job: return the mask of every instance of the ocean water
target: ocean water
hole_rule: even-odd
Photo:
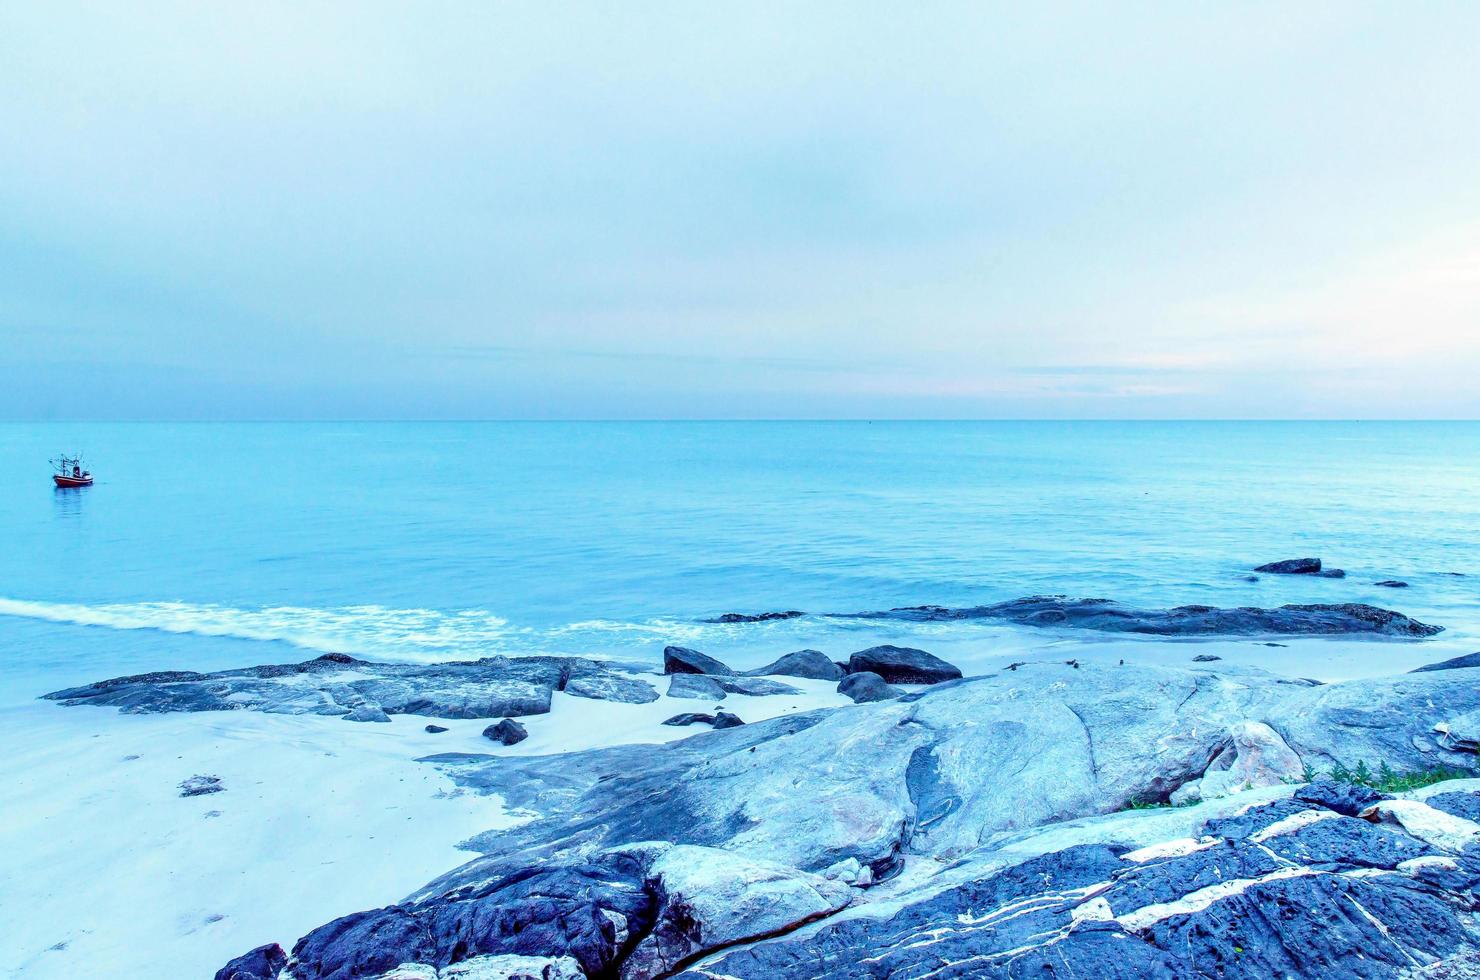
[[[369,657],[431,659],[555,652],[656,660],[666,642],[682,642],[749,665],[805,644],[838,656],[886,638],[938,644],[991,643],[1005,628],[982,623],[897,627],[828,618],[827,614],[927,603],[963,606],[1046,592],[1098,596],[1144,605],[1365,601],[1403,611],[1466,636],[1480,631],[1480,424],[1462,423],[572,423],[0,424],[0,687],[10,698],[29,698],[55,685],[163,667],[201,669],[306,658],[331,649]],[[1315,554],[1350,573],[1346,580],[1244,575],[1262,561]],[[46,459],[81,449],[98,478],[88,490],[53,490]],[[705,616],[783,609],[813,613],[802,620],[750,625],[700,624]],[[1374,587],[1386,577],[1411,582],[1406,591]]]

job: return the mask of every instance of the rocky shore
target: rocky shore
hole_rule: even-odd
[[[165,672],[108,680],[47,695],[66,705],[110,706],[141,714],[227,710],[330,715],[363,722],[404,713],[446,719],[539,718],[556,694],[636,709],[665,697],[697,702],[665,723],[676,739],[538,756],[510,751],[523,727],[509,719],[483,751],[446,751],[422,758],[466,794],[491,797],[526,819],[465,841],[477,856],[395,904],[337,918],[299,938],[275,935],[221,968],[217,980],[482,980],[603,978],[1060,977],[1451,977],[1480,975],[1480,781],[1462,778],[1480,772],[1480,660],[1463,656],[1406,674],[1325,684],[1191,654],[1183,667],[1037,657],[972,677],[924,649],[876,644],[839,659],[805,649],[743,674],[714,656],[676,645],[665,650],[663,671],[577,658],[486,659],[454,664],[379,664],[341,656],[208,674]],[[1136,611],[1101,601],[1037,597],[986,609],[1201,630],[1277,623],[1291,634],[1331,630],[1419,640],[1437,629],[1367,606]],[[750,720],[745,705],[795,695],[800,684],[823,685],[858,703]],[[973,612],[919,606],[876,616],[945,616]]]

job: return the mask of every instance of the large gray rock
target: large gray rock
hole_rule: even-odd
[[[1297,558],[1277,561],[1258,566],[1253,571],[1263,573],[1297,575],[1315,575],[1329,577],[1344,577],[1344,572],[1340,570],[1324,570],[1321,558]]]
[[[736,672],[727,665],[698,651],[686,647],[669,645],[664,650],[664,673],[672,675],[677,674],[686,674],[732,676]]]
[[[1171,794],[1170,802],[1178,804],[1219,797],[1246,790],[1279,785],[1301,781],[1304,771],[1302,761],[1273,729],[1261,722],[1244,720],[1231,727],[1226,742],[1220,747],[1201,778],[1187,783]]]
[[[931,684],[962,678],[962,672],[953,665],[923,650],[892,645],[879,645],[850,655],[847,667],[848,674],[872,672],[888,683]]]
[[[904,695],[903,691],[890,685],[878,674],[869,671],[847,674],[838,685],[837,692],[846,696],[855,703],[868,703],[895,699]]]
[[[214,980],[277,980],[280,972],[287,964],[288,959],[285,951],[276,942],[256,948],[230,961],[215,974]]]
[[[335,653],[297,664],[262,666],[209,673],[163,672],[122,677],[44,695],[68,705],[116,706],[126,713],[227,710],[256,710],[270,713],[331,715],[366,721],[382,720],[382,714],[413,714],[460,719],[528,716],[549,712],[552,691],[569,690],[575,696],[633,702],[657,700],[651,685],[595,661],[571,657],[486,658],[475,661],[431,664],[384,663],[364,661]]]
[[[758,678],[700,675],[692,674],[675,674],[671,676],[667,696],[674,698],[709,700],[721,700],[730,693],[752,696],[764,696],[801,693],[795,688],[778,682]]]
[[[1033,596],[990,605],[965,608],[921,606],[854,614],[850,618],[892,621],[926,622],[986,619],[1039,627],[1069,628],[1158,635],[1372,635],[1417,638],[1438,634],[1444,628],[1422,623],[1399,613],[1360,603],[1287,605],[1272,609],[1245,607],[1232,609],[1198,605],[1181,606],[1169,609],[1136,609],[1107,599],[1054,596]]]
[[[844,675],[844,670],[818,650],[807,649],[787,654],[763,667],[746,672],[747,676],[792,676],[801,678],[834,681],[840,680]]]

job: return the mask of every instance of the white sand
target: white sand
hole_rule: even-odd
[[[714,702],[662,698],[649,705],[627,705],[555,695],[551,714],[521,719],[531,737],[508,749],[480,736],[488,722],[396,716],[391,724],[353,723],[330,717],[267,715],[251,711],[125,716],[112,709],[37,704],[0,711],[0,969],[0,976],[42,980],[88,977],[210,977],[227,959],[267,942],[290,944],[310,929],[338,916],[396,901],[473,856],[455,845],[478,832],[515,823],[497,798],[465,793],[419,757],[443,751],[530,755],[630,742],[661,742],[707,731],[709,726],[669,727],[660,721],[682,711],[712,711]],[[803,696],[729,697],[722,705],[748,721],[845,702],[827,682],[795,681]],[[225,792],[180,798],[178,783],[196,773],[220,776]],[[430,721],[450,729],[439,735],[422,731]]]
[[[520,719],[531,735],[517,747],[499,747],[480,736],[488,720],[455,721],[399,716],[391,724],[353,723],[334,718],[234,712],[130,716],[108,709],[33,703],[0,711],[0,975],[40,980],[86,977],[207,977],[233,956],[266,942],[290,943],[337,915],[393,903],[472,856],[455,845],[478,832],[518,822],[495,798],[460,792],[435,767],[414,760],[438,752],[538,755],[617,744],[667,741],[710,730],[662,726],[661,720],[684,711],[712,712],[716,702],[662,698],[643,706],[557,696],[548,715]],[[1470,651],[1462,641],[1407,643],[1304,639],[1273,648],[1251,640],[1171,641],[1006,631],[985,644],[931,647],[972,674],[994,672],[1014,659],[1187,664],[1198,654],[1218,655],[1226,662],[1326,681],[1396,673]],[[795,711],[847,704],[830,683],[778,677],[804,693],[760,698],[731,695],[721,705],[749,722]],[[195,774],[219,775],[226,792],[181,799],[177,784]],[[448,733],[426,734],[427,722],[445,725]]]

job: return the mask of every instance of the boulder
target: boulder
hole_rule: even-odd
[[[379,705],[365,704],[352,709],[349,713],[343,716],[343,720],[357,722],[389,723],[392,719]]]
[[[214,974],[214,980],[277,980],[279,974],[287,965],[288,960],[286,952],[276,942],[256,948],[230,961]]]
[[[666,726],[684,727],[696,724],[714,724],[715,716],[707,713],[687,712],[670,717],[661,723]]]
[[[434,724],[429,724],[425,726],[424,731],[428,733],[443,733],[449,730],[446,727]]]
[[[759,678],[686,674],[675,674],[671,676],[667,696],[675,698],[721,701],[729,693],[751,696],[764,696],[801,693],[795,688],[781,683]]]
[[[721,662],[698,651],[683,647],[670,645],[664,648],[664,674],[672,675],[683,674],[733,676],[735,671]]]
[[[848,663],[848,673],[873,672],[889,683],[932,684],[962,678],[962,673],[958,668],[923,650],[891,645],[880,645],[851,654]]]
[[[1443,661],[1418,667],[1410,673],[1415,673],[1480,667],[1480,652],[1460,656]]]
[[[856,703],[865,703],[889,700],[902,696],[904,692],[890,685],[879,675],[872,672],[866,671],[847,675],[838,685],[837,692],[846,696]]]
[[[659,694],[652,684],[636,678],[610,673],[570,679],[563,689],[565,693],[575,697],[635,704],[650,703],[658,699]]]
[[[757,614],[727,613],[711,619],[703,620],[705,623],[724,624],[753,623],[793,619],[803,617],[806,613],[796,610],[766,612]]]
[[[528,737],[528,733],[523,725],[511,719],[504,719],[496,724],[487,727],[482,733],[484,737],[508,747],[523,741]]]
[[[728,712],[720,711],[715,714],[714,719],[712,724],[714,729],[725,729],[737,727],[746,723],[736,715]]]
[[[779,864],[709,847],[679,846],[666,850],[649,869],[650,886],[659,898],[655,925],[624,961],[620,976],[625,980],[641,980],[664,975],[699,954],[756,936],[779,932],[841,909],[851,901],[852,890],[845,884]]]
[[[846,672],[820,651],[808,649],[787,654],[763,667],[746,672],[746,676],[792,676],[801,678],[832,681],[840,680]]]
[[[1171,794],[1170,802],[1175,805],[1223,796],[1246,790],[1297,782],[1303,777],[1304,768],[1300,759],[1274,730],[1261,722],[1245,720],[1230,727],[1226,741],[1218,750],[1202,776],[1183,785]]]
[[[1361,812],[1375,804],[1391,797],[1372,788],[1347,782],[1341,782],[1322,776],[1298,788],[1292,797],[1296,801],[1329,810],[1345,816],[1355,817]]]

